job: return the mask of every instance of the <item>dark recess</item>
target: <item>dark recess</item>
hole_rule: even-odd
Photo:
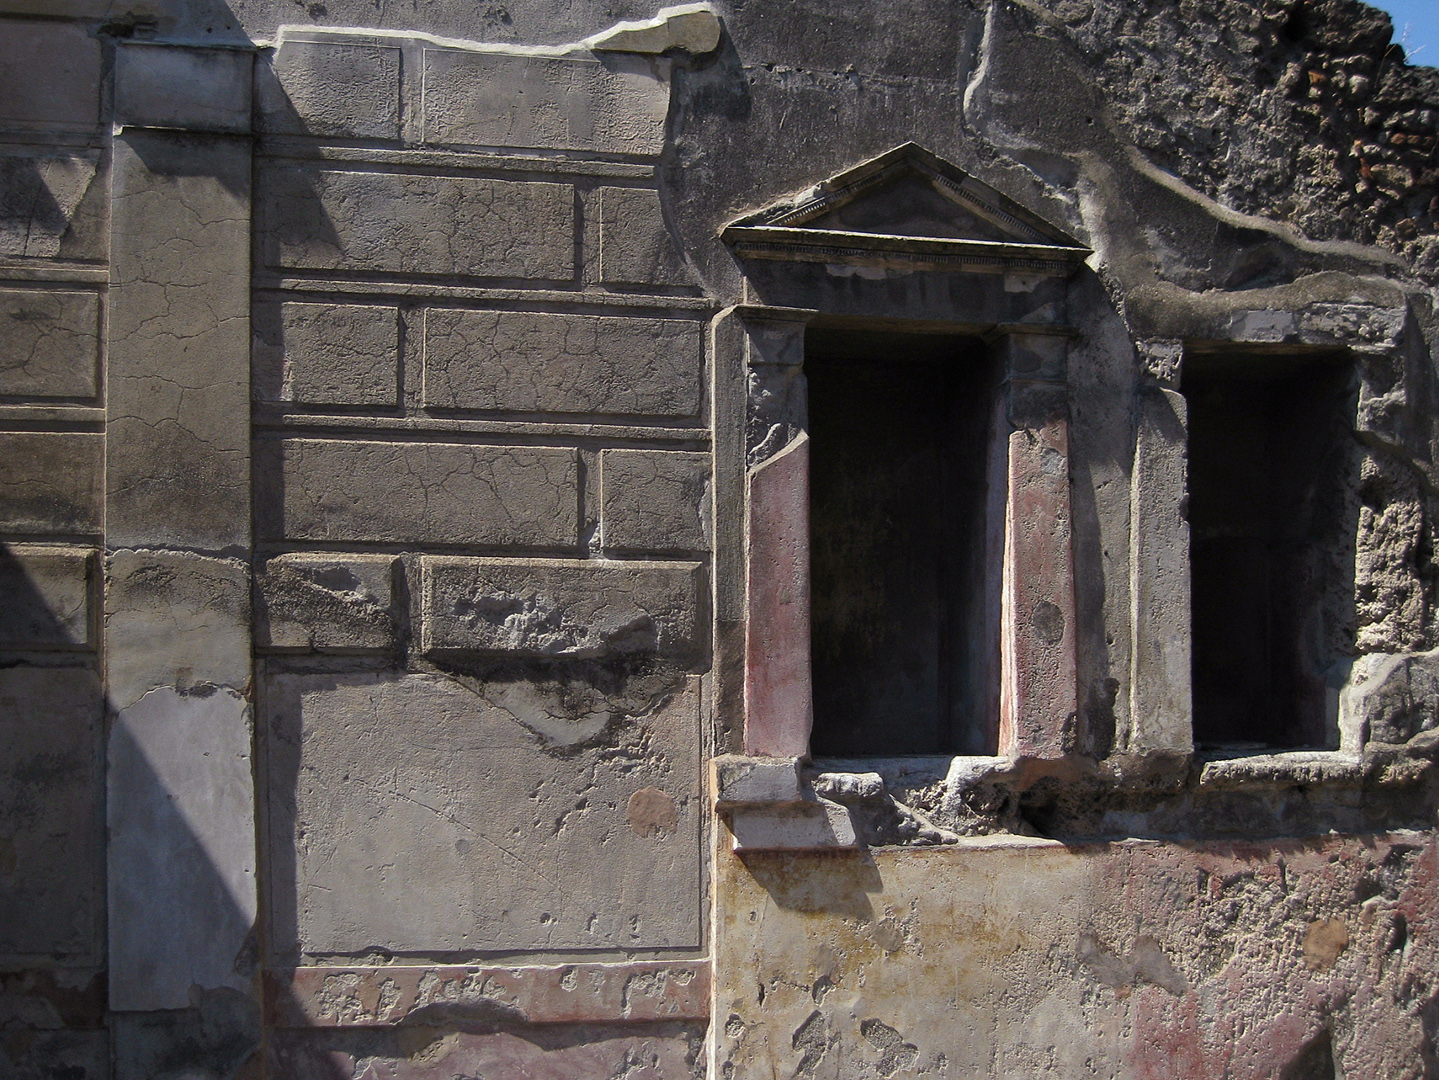
[[[1269,748],[1326,747],[1333,737],[1326,729],[1325,673],[1333,660],[1334,627],[1344,621],[1344,605],[1352,608],[1353,536],[1349,495],[1354,391],[1352,364],[1335,355],[1199,355],[1186,357],[1183,386],[1189,409],[1189,491],[1190,495],[1194,737],[1201,747]]]
[[[995,383],[983,344],[968,337],[824,329],[807,335],[805,369],[810,389],[814,727],[811,745],[816,755],[869,756],[994,752],[997,638],[991,621],[997,600],[997,572],[986,573],[987,459]]]

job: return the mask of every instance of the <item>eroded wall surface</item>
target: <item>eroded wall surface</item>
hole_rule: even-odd
[[[1433,890],[1439,691],[1433,562],[1439,82],[1390,48],[1385,20],[1354,0],[922,0],[918,4],[733,2],[658,13],[640,4],[0,0],[0,1076],[281,1078],[1054,1076],[1419,1077],[1439,1073]],[[777,649],[806,635],[802,580],[756,574],[756,552],[794,556],[806,422],[803,325],[944,330],[996,346],[1010,377],[1044,386],[1046,416],[1001,408],[1020,472],[988,471],[989,544],[1010,561],[1005,596],[1033,599],[1059,581],[1073,598],[1025,619],[1041,701],[1012,755],[822,762],[789,775],[815,832],[779,814],[766,842],[803,850],[732,852],[734,816],[716,813],[707,759],[746,749],[746,635],[770,630]],[[1353,374],[1332,545],[1299,651],[1324,703],[1323,738],[1292,753],[1215,752],[1192,739],[1184,365],[1194,357],[1341,356]],[[908,141],[1071,240],[1066,274],[973,273],[950,266],[749,259],[720,234]],[[1017,555],[1002,487],[1031,483],[1018,515],[1044,542]],[[894,229],[927,227],[880,190],[872,209]],[[766,704],[804,711],[800,664]],[[764,752],[803,758],[805,736],[782,724]]]
[[[1174,845],[1139,841],[1065,847],[1051,841],[970,842],[947,849],[722,856],[716,887],[717,968],[733,973],[715,996],[716,1067],[721,1076],[904,1077],[920,1076],[1235,1077],[1422,1076],[1431,1037],[1435,849],[1429,833],[1266,842]]]

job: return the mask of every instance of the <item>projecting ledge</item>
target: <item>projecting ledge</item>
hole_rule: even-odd
[[[794,757],[750,757],[727,755],[711,761],[715,809],[726,817],[736,851],[849,849],[861,846],[847,807],[818,796],[802,773],[802,760]]]
[[[1241,788],[1338,787],[1402,785],[1415,783],[1439,761],[1439,731],[1425,731],[1404,743],[1368,743],[1361,754],[1344,750],[1299,750],[1282,752],[1202,755],[1200,761],[1199,786],[1201,790],[1223,790]]]

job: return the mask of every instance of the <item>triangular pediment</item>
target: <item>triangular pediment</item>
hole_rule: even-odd
[[[735,221],[723,229],[723,237],[741,257],[966,271],[1023,271],[1068,274],[1091,253],[1071,237],[961,169],[911,142],[823,181],[803,193]]]

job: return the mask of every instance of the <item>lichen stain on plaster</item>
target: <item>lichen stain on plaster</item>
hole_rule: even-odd
[[[1349,943],[1349,935],[1344,922],[1339,919],[1323,919],[1311,923],[1304,937],[1303,949],[1305,966],[1311,970],[1321,972],[1330,970]]]
[[[630,796],[627,806],[627,820],[631,829],[636,835],[647,838],[658,835],[663,836],[673,831],[678,821],[678,810],[674,798],[663,791],[652,786],[637,790]]]
[[[1138,983],[1142,982],[1161,987],[1176,996],[1182,996],[1189,988],[1185,979],[1174,967],[1156,939],[1146,934],[1137,938],[1127,955],[1122,956],[1111,950],[1093,933],[1080,934],[1076,956],[1085,969],[1099,981],[1113,988],[1118,999],[1128,997]]]

